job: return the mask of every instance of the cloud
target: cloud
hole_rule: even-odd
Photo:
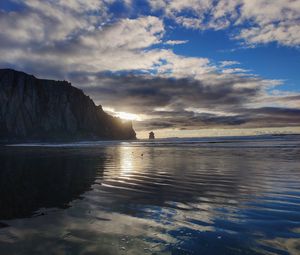
[[[115,0],[71,0],[67,1],[57,0],[48,1],[26,0],[18,1],[23,8],[13,11],[0,10],[0,67],[11,67],[46,78],[68,79],[76,86],[80,87],[100,104],[112,109],[114,113],[126,112],[138,114],[142,121],[136,123],[137,129],[160,128],[177,128],[184,129],[214,127],[282,126],[298,124],[299,94],[276,94],[274,88],[284,82],[277,80],[266,80],[241,67],[239,61],[227,60],[215,64],[208,58],[183,56],[174,53],[171,46],[189,42],[184,40],[165,40],[166,29],[163,18],[152,15],[138,16],[134,18],[116,17],[109,10]],[[149,2],[153,10],[164,10],[164,15],[185,26],[200,29],[223,29],[227,27],[236,27],[238,32],[232,37],[248,44],[267,43],[274,40],[285,45],[296,46],[299,34],[292,25],[297,16],[297,1],[286,1],[285,8],[281,2],[262,1],[230,0],[219,1],[199,0],[156,0]],[[132,1],[123,1],[127,7]],[[283,21],[282,11],[287,15]],[[273,88],[273,94],[267,91]],[[288,30],[282,30],[283,25]],[[165,43],[170,46],[162,47]],[[267,9],[264,16],[263,9]]]
[[[75,8],[79,3],[67,4],[67,11],[63,12],[60,2],[52,6],[47,2],[41,3],[33,1],[28,7],[21,12],[2,12],[0,18],[0,37],[1,43],[0,52],[2,65],[13,67],[28,72],[38,73],[49,78],[59,78],[68,79],[75,72],[126,71],[134,71],[147,73],[154,72],[168,76],[171,72],[174,77],[196,77],[211,70],[210,62],[207,58],[185,57],[174,54],[171,49],[154,48],[153,46],[162,43],[165,32],[163,21],[155,16],[142,16],[135,19],[124,18],[103,24],[103,20],[109,16],[106,12],[94,18],[89,16],[89,12],[85,13],[86,8],[90,10],[93,6],[93,11],[97,11],[97,6],[92,5],[79,11]],[[39,12],[45,6],[50,10],[44,13]],[[70,25],[63,20],[70,15]],[[167,41],[173,44],[183,43],[183,41]],[[31,23],[36,24],[31,27]]]
[[[165,42],[165,44],[174,45],[185,44],[189,41],[187,40],[169,40]]]
[[[198,129],[212,127],[265,127],[272,126],[276,127],[295,126],[300,124],[299,114],[300,108],[268,107],[261,105],[269,95],[266,90],[273,82],[250,76],[241,76],[234,74],[226,74],[226,79],[223,74],[217,73],[212,74],[207,78],[200,80],[192,78],[177,78],[155,77],[148,75],[141,76],[131,75],[110,75],[98,73],[93,81],[96,83],[93,86],[85,87],[84,91],[92,96],[95,101],[103,104],[112,108],[116,111],[134,112],[139,116],[148,116],[140,122],[135,122],[135,128],[139,130],[171,128],[184,129]],[[289,98],[290,101],[299,102],[299,94]],[[282,97],[272,96],[273,103],[282,100]]]
[[[124,18],[109,22],[107,10],[107,1],[90,1],[84,2],[76,0],[66,2],[62,1],[55,1],[51,4],[47,1],[40,1],[28,0],[24,2],[26,8],[19,12],[0,12],[0,35],[1,45],[0,50],[2,66],[9,66],[28,72],[38,73],[49,78],[69,78],[71,73],[80,72],[120,71],[157,72],[161,75],[171,73],[176,77],[196,76],[210,70],[209,59],[177,56],[171,49],[150,48],[162,42],[165,31],[163,20],[153,16],[142,16],[135,19]],[[169,44],[183,43],[185,41],[168,41]]]
[[[259,85],[262,85],[258,79],[252,78],[247,79],[240,77],[231,76],[226,79],[219,80],[221,75],[215,74],[214,80],[212,76],[205,80],[197,80],[190,78],[172,78],[145,76],[136,76],[132,75],[121,76],[98,74],[94,81],[94,85],[83,89],[88,93],[93,95],[96,101],[102,102],[109,107],[112,102],[116,108],[123,108],[128,111],[133,111],[137,113],[142,113],[146,112],[150,115],[154,107],[163,107],[170,106],[172,110],[177,108],[196,107],[200,107],[209,109],[218,108],[238,107],[243,103],[248,102],[251,98],[256,96],[259,92]],[[247,85],[254,83],[252,87]]]
[[[235,115],[223,115],[191,112],[187,111],[179,111],[163,113],[161,112],[157,112],[157,117],[147,119],[142,122],[134,122],[135,127],[138,131],[158,129],[169,129],[192,130],[214,128],[252,128],[285,127],[299,127],[300,123],[299,115],[300,113],[300,109],[278,108],[257,108],[251,109],[241,109],[241,111]]]
[[[223,69],[222,72],[225,73],[229,74],[232,73],[246,73],[250,71],[245,69],[239,68],[226,68],[228,69]]]
[[[242,116],[220,116],[212,114],[200,113],[197,114],[193,112],[185,111],[177,111],[173,112],[163,113],[157,112],[163,116],[161,116],[144,121],[143,126],[140,127],[137,122],[137,128],[142,130],[146,128],[147,130],[164,129],[177,129],[184,130],[203,129],[215,127],[219,128],[221,127],[225,128],[230,126],[231,127],[240,126],[248,121]],[[173,118],[175,114],[176,118]]]
[[[68,39],[83,31],[93,29],[101,24],[105,20],[108,18],[107,7],[104,1],[95,1],[91,0],[85,1],[74,0],[68,1],[50,1],[27,0],[23,1],[16,1],[25,6],[23,9],[17,12],[6,12],[2,11],[0,15],[1,34],[12,40],[16,40],[22,43],[28,43],[32,42],[39,43],[46,43],[50,44],[54,41],[58,41]],[[85,15],[90,12],[97,13],[94,15]]]
[[[46,78],[65,79],[75,80],[76,73],[94,73],[106,71],[114,72],[125,71],[156,74],[162,77],[187,78],[193,78],[197,79],[216,71],[217,67],[211,64],[209,59],[198,57],[188,57],[177,55],[170,49],[165,49],[154,46],[163,43],[163,37],[166,31],[162,20],[154,16],[141,16],[134,19],[124,18],[115,20],[108,11],[110,1],[84,1],[74,0],[66,2],[57,0],[52,2],[46,1],[27,0],[23,3],[27,7],[17,12],[8,12],[2,11],[0,15],[1,65],[12,67],[31,73],[37,73]],[[92,82],[93,77],[82,77],[81,82]],[[170,40],[166,42],[173,45],[187,42]]]
[[[283,45],[288,46],[300,46],[300,38],[299,34],[300,30],[298,21],[296,22],[281,22],[278,24],[269,24],[263,27],[256,26],[248,29],[242,29],[240,33],[233,38],[240,39],[244,40],[247,44],[253,45],[260,44],[266,44],[273,41],[276,41]]]
[[[160,21],[157,17],[149,16],[133,19],[123,19],[110,26],[103,27],[103,29],[98,30],[80,37],[82,44],[90,48],[96,48],[100,49],[104,51],[114,49],[120,49],[133,50],[146,48],[155,44],[159,43],[162,36],[164,32],[164,26],[161,20]]]
[[[272,123],[272,127],[274,127],[299,126],[300,124],[300,109],[283,108],[271,107],[263,107],[265,108],[243,109],[242,110],[246,115],[249,120],[246,126],[249,127],[267,127],[270,125],[267,123]]]
[[[135,19],[124,18],[111,23],[102,24],[102,17],[100,13],[95,19],[86,15],[76,15],[73,11],[73,4],[69,12],[60,10],[58,7],[48,5],[49,13],[55,12],[54,16],[48,17],[48,14],[40,13],[41,6],[33,7],[31,6],[19,13],[15,12],[1,12],[0,17],[1,62],[5,64],[10,63],[10,65],[28,72],[49,73],[49,67],[56,67],[56,72],[52,73],[52,77],[59,78],[61,74],[76,71],[100,71],[109,70],[113,71],[130,70],[150,70],[155,64],[159,64],[161,58],[168,53],[164,50],[155,49],[151,50],[147,48],[160,42],[164,32],[163,22],[156,17],[150,16],[146,16]]]
[[[263,44],[272,42],[276,42],[281,45],[296,47],[300,46],[300,28],[299,24],[300,14],[300,0],[275,0],[271,1],[267,0],[220,0],[216,1],[212,0],[188,0],[184,1],[176,0],[151,0],[149,3],[153,11],[159,10],[163,10],[166,16],[173,19],[179,24],[187,28],[204,30],[208,29],[221,30],[221,29],[236,28],[237,32],[232,33],[232,39],[242,40],[247,45],[252,45]]]
[[[221,67],[226,67],[234,65],[238,65],[241,63],[237,61],[221,61],[220,64]]]

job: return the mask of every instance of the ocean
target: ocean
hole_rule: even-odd
[[[267,136],[247,137],[189,138],[182,139],[176,138],[153,140],[89,142],[58,144],[22,144],[0,147],[0,255],[69,254],[100,254],[107,255],[130,254],[198,254],[211,255],[256,254],[300,255],[300,135]]]

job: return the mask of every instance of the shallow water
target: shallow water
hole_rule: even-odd
[[[55,145],[44,144],[20,145],[16,147],[0,147],[0,254],[104,254],[275,254],[300,254],[300,136],[286,136],[284,137],[264,137],[201,139],[171,139],[166,140],[126,142],[102,142]]]

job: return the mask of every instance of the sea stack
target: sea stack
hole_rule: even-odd
[[[83,91],[72,86],[69,82],[40,79],[28,74],[10,69],[0,69],[0,142],[33,141],[89,140],[136,139],[136,134],[132,127],[132,123],[112,116],[103,111],[101,105],[96,106],[90,97],[84,94]]]
[[[153,131],[152,130],[149,134],[149,139],[155,139],[155,136]]]

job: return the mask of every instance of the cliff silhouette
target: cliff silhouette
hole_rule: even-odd
[[[97,106],[92,100],[79,89],[74,87],[68,81],[59,81],[40,79],[28,74],[10,69],[0,69],[0,141],[10,142],[19,141],[50,141],[71,140],[122,139],[135,139],[136,135],[131,122],[125,122],[104,112],[101,105]]]

